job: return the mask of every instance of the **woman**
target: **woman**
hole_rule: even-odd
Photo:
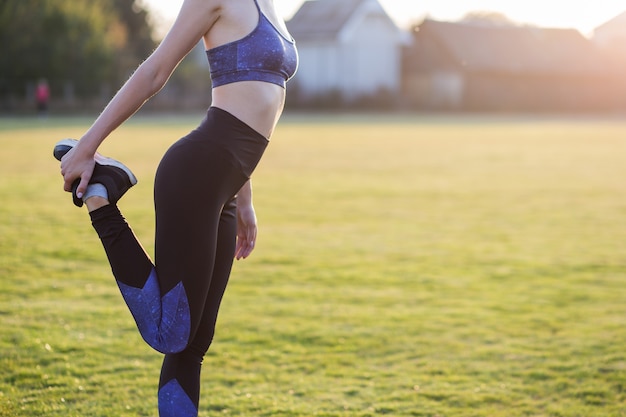
[[[219,306],[228,281],[233,259],[246,258],[254,248],[257,228],[249,178],[262,155],[284,107],[286,81],[294,75],[297,67],[297,50],[271,0],[184,0],[176,21],[160,45],[118,92],[80,141],[64,140],[55,145],[54,156],[60,159],[65,191],[71,191],[76,205],[86,205],[93,225],[103,244],[120,290],[145,341],[155,349],[165,354],[158,394],[160,416],[197,416],[198,410],[201,361],[212,340]],[[156,223],[154,264],[147,256],[116,206],[117,201],[137,181],[131,171],[120,162],[100,155],[96,151],[105,138],[162,88],[178,64],[201,38],[206,46],[213,86],[212,105],[201,124],[167,151],[158,167],[154,187]]]

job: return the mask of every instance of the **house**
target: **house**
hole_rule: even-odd
[[[594,31],[592,40],[601,50],[609,60],[613,61],[614,65],[620,67],[622,73],[626,73],[626,11],[620,15],[598,27]]]
[[[593,40],[599,47],[606,48],[616,47],[626,52],[626,11],[620,15],[605,23],[594,30],[593,36]]]
[[[525,26],[476,24],[460,22],[455,23],[426,20],[414,28],[412,45],[407,49],[404,58],[404,89],[412,105],[418,108],[431,109],[506,111],[578,110],[612,108],[620,99],[611,80],[616,80],[620,75],[593,43],[573,29],[556,29]]]
[[[300,100],[305,102],[326,97],[350,102],[365,96],[372,96],[382,91],[397,95],[401,86],[401,67],[403,44],[407,39],[407,34],[394,23],[377,0],[307,0],[287,23],[288,28],[297,43],[300,57],[300,63],[297,74],[290,86]]]

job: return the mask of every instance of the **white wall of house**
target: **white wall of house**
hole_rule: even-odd
[[[339,70],[340,66],[338,60],[335,46],[329,42],[312,42],[305,44],[298,43],[299,59],[299,64],[298,71],[294,80],[301,92],[307,95],[313,95],[323,91],[329,91],[340,87],[335,75]]]
[[[401,73],[401,45],[397,29],[389,24],[388,20],[379,14],[370,14],[363,17],[360,25],[355,27],[345,36],[346,42],[342,44],[343,48],[348,47],[343,55],[346,59],[345,65],[352,68],[352,74],[346,73],[344,81],[350,89],[366,93],[372,93],[381,88],[396,92],[400,87]]]
[[[306,96],[338,91],[345,97],[350,98],[371,94],[381,89],[385,89],[394,92],[399,91],[401,83],[401,59],[402,47],[406,40],[405,36],[388,17],[378,2],[374,1],[365,2],[355,12],[339,34],[337,39],[325,41],[307,41],[298,43],[300,58],[300,67],[296,78],[299,89]]]

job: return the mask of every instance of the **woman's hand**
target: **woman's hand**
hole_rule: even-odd
[[[184,0],[177,18],[167,35],[152,54],[144,61],[116,94],[77,145],[62,158],[61,171],[65,181],[64,188],[68,192],[72,190],[72,185],[76,180],[81,179],[76,192],[79,199],[84,194],[95,165],[94,156],[98,148],[108,135],[141,108],[147,100],[160,91],[183,58],[188,54],[209,31],[220,17],[223,0]]]
[[[253,208],[252,204],[238,204],[237,211],[237,239],[235,253],[236,260],[244,259],[248,257],[254,249],[257,236],[257,221],[254,208]]]
[[[76,193],[80,199],[85,192],[95,166],[95,162],[93,154],[85,153],[81,152],[79,144],[64,155],[61,161],[61,174],[64,179],[64,190],[71,193],[73,184],[76,180],[80,180]]]

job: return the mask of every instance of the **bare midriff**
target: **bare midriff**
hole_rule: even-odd
[[[242,81],[213,88],[212,97],[212,105],[228,112],[267,138],[270,138],[281,115],[285,104],[285,89],[278,85],[265,82],[253,81]]]

